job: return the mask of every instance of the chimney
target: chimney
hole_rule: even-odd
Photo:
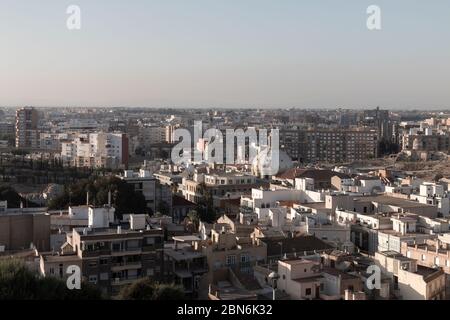
[[[86,205],[89,206],[89,192],[88,190],[86,197]]]

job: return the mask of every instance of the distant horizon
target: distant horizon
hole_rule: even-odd
[[[118,106],[120,105],[112,106],[79,106],[75,105],[71,106],[63,105],[48,106],[30,105],[22,105],[18,106],[0,106],[0,109],[17,109],[26,107],[30,107],[38,109],[55,109],[59,108],[70,109],[130,109],[174,109],[179,110],[181,109],[198,110],[257,110],[261,109],[266,110],[295,110],[328,111],[326,110],[333,111],[340,110],[357,111],[374,110],[379,107],[380,110],[397,111],[408,111],[431,112],[446,112],[450,113],[450,108],[423,108],[407,107],[403,108],[399,107],[392,107],[374,106],[354,108],[350,107],[274,107],[268,106],[264,107],[241,107],[237,106],[233,107],[209,106],[199,106],[195,107],[177,106]]]

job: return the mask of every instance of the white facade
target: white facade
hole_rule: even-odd
[[[108,228],[110,224],[110,223],[114,222],[114,217],[115,209],[112,207],[103,207],[99,208],[89,207],[88,218],[88,224],[89,228]]]
[[[61,157],[65,163],[79,167],[118,167],[122,164],[128,161],[128,150],[124,150],[124,134],[120,133],[105,133],[78,134],[72,141],[65,141],[61,143]]]

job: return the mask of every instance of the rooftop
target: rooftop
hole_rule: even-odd
[[[307,283],[312,282],[319,281],[324,278],[322,275],[318,275],[316,276],[307,277],[303,278],[293,279],[293,281],[300,283]]]
[[[68,262],[76,260],[80,260],[80,259],[75,253],[73,254],[67,254],[61,255],[50,252],[45,253],[41,253],[41,256],[45,262]]]
[[[414,261],[414,259],[408,258],[399,253],[395,251],[385,251],[381,252],[381,254],[387,257],[402,261]]]
[[[302,237],[287,238],[280,240],[261,239],[261,241],[267,245],[267,256],[280,256],[282,251],[284,255],[285,254],[291,254],[295,252],[301,253],[305,252],[312,252],[315,250],[319,251],[324,250],[331,249],[332,246],[317,238],[313,236],[300,236]]]
[[[309,264],[314,263],[313,261],[305,259],[299,258],[292,258],[294,259],[290,259],[280,260],[280,262],[291,265],[292,266],[296,265]]]
[[[177,261],[190,260],[204,257],[206,256],[200,251],[195,251],[192,247],[191,245],[185,244],[178,244],[176,250],[174,243],[164,244],[164,255],[170,256],[173,260]]]
[[[91,236],[95,237],[100,236],[120,236],[124,237],[136,235],[134,236],[140,236],[144,234],[154,233],[157,231],[162,231],[162,229],[155,229],[155,228],[148,230],[134,230],[127,228],[121,227],[120,233],[118,228],[76,228],[74,229],[82,238]]]
[[[378,196],[358,197],[353,200],[356,202],[375,202],[387,205],[391,205],[404,208],[421,208],[421,207],[425,208],[434,207],[433,205],[424,204],[414,201],[390,196],[386,195],[376,195]]]

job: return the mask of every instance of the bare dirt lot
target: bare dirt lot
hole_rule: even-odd
[[[360,165],[370,167],[388,167],[392,169],[397,170],[404,171],[419,178],[426,180],[432,180],[439,174],[446,178],[450,178],[450,159],[444,159],[436,161],[398,161],[394,158],[384,158],[382,159],[378,159],[365,161],[362,163],[357,163]]]

